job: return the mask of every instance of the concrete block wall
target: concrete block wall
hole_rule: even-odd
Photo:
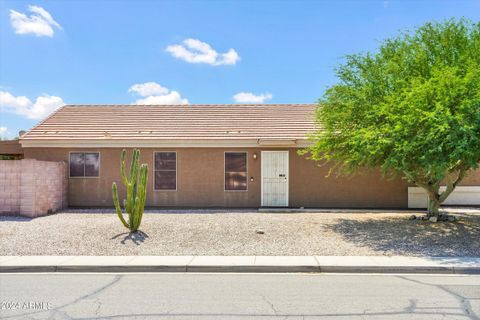
[[[0,160],[0,213],[5,214],[14,214],[19,213],[20,207],[20,183],[21,161],[17,160],[13,160],[9,161],[5,160]]]
[[[0,214],[6,214],[19,215],[31,217],[35,217],[52,213],[67,206],[67,192],[68,188],[67,167],[65,162],[38,161],[34,159],[24,159],[20,160],[0,160]]]

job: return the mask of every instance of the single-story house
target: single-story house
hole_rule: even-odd
[[[278,207],[401,208],[422,206],[426,203],[424,194],[399,177],[391,180],[382,178],[380,172],[368,172],[350,177],[327,176],[329,167],[322,167],[297,152],[309,144],[307,135],[315,130],[314,114],[315,104],[236,105],[164,105],[150,106],[128,105],[66,105],[20,137],[23,158],[52,161],[64,161],[68,163],[68,204],[73,207],[112,206],[111,185],[115,180],[123,192],[120,173],[120,152],[125,148],[129,151],[127,158],[132,155],[131,148],[138,148],[141,152],[140,161],[149,165],[147,207]],[[459,204],[480,204],[480,171],[470,174],[451,198]]]

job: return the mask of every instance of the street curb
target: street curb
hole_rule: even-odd
[[[107,266],[53,266],[0,266],[0,273],[86,273],[154,273],[260,273],[343,273],[398,274],[402,273],[415,274],[480,274],[480,268],[430,267],[398,267],[394,266],[390,267],[360,266],[328,266],[324,267],[308,266],[194,266],[190,267],[166,266],[121,266],[117,265]]]
[[[454,267],[439,267],[421,266],[423,267],[415,266],[324,266],[320,268],[322,273],[380,273],[410,273],[433,274],[454,274]]]
[[[58,272],[73,273],[77,272],[108,273],[150,272],[193,273],[370,273],[375,274],[398,273],[423,274],[480,274],[480,258],[470,257],[459,257],[455,258],[447,257],[409,257],[359,256],[355,257],[341,256],[228,256],[174,256],[152,257],[144,256],[130,257],[114,256],[110,257],[72,256],[68,257],[56,256],[27,256],[19,257],[12,256],[8,257],[0,257],[0,273],[53,273]]]
[[[184,266],[167,266],[163,265],[153,266],[149,265],[141,266],[123,266],[119,265],[103,266],[88,266],[82,265],[78,266],[72,265],[70,266],[56,266],[54,272],[62,272],[73,273],[77,272],[108,273],[126,273],[130,272],[134,273],[151,272],[165,272],[178,273],[187,272],[187,268]],[[1,266],[0,271],[1,273]]]
[[[200,273],[204,272],[221,273],[321,273],[319,266],[286,266],[272,265],[268,266],[264,265],[265,266],[187,266],[187,272],[196,272]]]

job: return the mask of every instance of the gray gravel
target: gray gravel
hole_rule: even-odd
[[[461,217],[459,222],[432,223],[427,221],[408,221],[409,213],[292,213],[263,213],[244,211],[167,211],[148,211],[144,216],[141,229],[143,233],[130,235],[121,224],[113,211],[91,210],[69,210],[54,215],[33,219],[0,215],[0,255],[358,255],[459,256],[480,256],[480,213],[462,213],[460,209],[454,213]]]

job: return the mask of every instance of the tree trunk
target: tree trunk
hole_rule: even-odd
[[[438,217],[439,215],[440,204],[444,202],[449,195],[453,192],[456,187],[463,179],[466,175],[467,169],[460,167],[461,162],[456,168],[449,170],[448,175],[446,178],[447,182],[447,186],[444,192],[440,193],[440,181],[434,183],[427,181],[423,181],[415,178],[415,175],[407,174],[407,177],[418,186],[424,189],[427,193],[428,197],[427,217]]]
[[[448,179],[447,186],[445,191],[441,193],[439,191],[439,185],[436,185],[436,188],[434,188],[434,192],[429,192],[429,198],[428,215],[429,217],[438,216],[439,212],[440,204],[444,202],[447,198],[454,190],[458,184],[462,181],[466,174],[466,169],[460,169],[454,181]]]
[[[438,198],[438,196],[434,195],[433,196],[429,196],[428,203],[428,207],[427,216],[430,217],[434,217],[439,215],[440,202]]]

